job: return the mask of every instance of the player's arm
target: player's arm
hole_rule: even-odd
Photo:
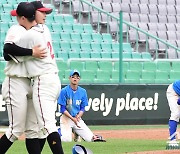
[[[13,43],[6,43],[4,46],[3,50],[3,54],[4,58],[6,61],[11,60],[11,56],[10,58],[9,54],[15,56],[32,56],[38,58],[42,58],[46,57],[46,53],[45,49],[40,47],[40,45],[36,46],[32,49],[28,49],[26,48],[20,47]]]

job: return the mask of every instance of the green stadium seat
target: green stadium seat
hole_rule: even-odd
[[[100,53],[102,58],[112,58],[111,53],[109,52],[104,52],[104,51]]]
[[[69,78],[70,70],[68,69],[69,70],[65,70],[64,73],[64,77],[61,81],[61,83],[65,84],[69,84]]]
[[[70,68],[71,70],[76,69],[81,72],[81,71],[85,69],[84,65],[85,65],[83,61],[70,61]]]
[[[69,52],[71,50],[70,43],[67,41],[61,41],[60,43],[61,49],[61,51],[64,51]]]
[[[0,82],[2,83],[4,80],[6,76],[5,75],[4,70],[0,70]]]
[[[133,51],[132,47],[131,47],[130,43],[123,43],[123,50],[124,52],[128,52],[132,53]]]
[[[63,31],[65,32],[72,33],[73,31],[73,25],[70,23],[63,23],[62,26]]]
[[[102,38],[101,34],[97,33],[92,33],[91,36],[93,41],[99,43],[101,43],[103,41]]]
[[[70,33],[66,32],[61,32],[60,35],[61,41],[71,42],[71,38]]]
[[[91,52],[91,48],[90,43],[86,42],[81,42],[80,45],[82,51],[85,52],[89,52],[90,53]]]
[[[90,33],[81,33],[81,37],[83,42],[92,42],[92,38]]]
[[[180,67],[180,62],[178,61],[172,61],[172,65],[171,69],[174,71],[179,71],[180,70],[179,65]]]
[[[46,23],[54,23],[55,21],[54,20],[54,16],[51,14],[50,14],[46,16]]]
[[[51,32],[52,40],[53,41],[58,41],[59,42],[60,41],[60,37],[59,33],[55,32]]]
[[[57,14],[54,15],[54,20],[56,23],[60,23],[60,24],[65,22],[64,19],[63,15]]]
[[[141,59],[141,53],[137,52],[133,52],[131,53],[132,55],[132,59]]]
[[[102,33],[102,38],[104,43],[105,42],[112,43],[112,38],[111,34],[107,33]]]
[[[93,58],[101,58],[101,53],[100,52],[92,51],[94,52],[90,52],[90,57]]]
[[[143,69],[147,71],[154,71],[155,72],[157,68],[156,63],[154,62],[143,62]]]
[[[79,52],[70,52],[68,53],[69,57],[70,58],[80,58]]]
[[[8,31],[9,27],[9,23],[7,22],[1,22],[0,25],[1,23],[0,31],[6,31],[4,32]]]
[[[61,81],[63,80],[64,76],[64,70],[59,70],[58,75]]]
[[[93,52],[101,52],[102,51],[101,46],[101,44],[97,42],[91,42],[91,48]]]
[[[130,52],[123,52],[123,59],[132,59],[132,56]]]
[[[80,44],[81,43],[76,42],[72,42],[70,43],[71,49],[72,51],[80,53],[79,52],[81,51]]]
[[[56,61],[58,68],[60,71],[64,71],[68,69],[68,65],[67,62],[63,61]]]
[[[57,53],[56,53],[58,58],[61,58],[65,61],[67,61],[69,58],[68,52],[64,52],[66,51],[62,52],[63,51]]]
[[[81,76],[80,83],[93,83],[95,78],[95,74],[94,71],[85,70],[81,70],[83,71],[80,71]]]
[[[148,52],[142,52],[141,55],[142,59],[146,59],[151,60],[152,58],[150,53]]]
[[[64,19],[65,23],[69,23],[72,24],[74,23],[74,19],[72,15],[64,15]]]
[[[130,61],[129,64],[129,70],[140,71],[144,70],[143,69],[143,63],[138,61]]]
[[[58,41],[54,41],[52,42],[54,51],[56,53],[60,52],[61,48],[60,49],[60,45]]]
[[[101,70],[112,71],[113,68],[112,63],[111,61],[100,61],[98,62],[99,66],[100,71]]]
[[[80,44],[81,40],[81,36],[80,33],[72,33],[70,34],[71,36],[71,40],[75,42],[79,42]]]
[[[138,71],[132,70],[128,70],[126,73],[126,78],[124,80],[125,83],[137,83],[135,84],[140,83],[140,72]]]
[[[119,52],[112,52],[111,55],[112,58],[119,58]]]
[[[11,13],[1,13],[1,21],[4,22],[11,22],[12,20],[10,14]],[[14,17],[13,16],[13,18],[14,18]],[[16,19],[16,18],[15,17],[15,19]]]
[[[121,67],[123,67],[123,71],[125,71],[129,70],[129,62],[123,62],[123,66]],[[114,62],[114,70],[120,71],[119,70],[119,61],[115,61],[117,62]]]
[[[94,83],[110,83],[110,79],[111,73],[108,71],[97,70],[96,77],[94,80]]]
[[[13,6],[13,4],[2,4],[3,9],[4,13],[10,13],[10,11],[14,9]]]
[[[169,77],[170,83],[172,83],[176,80],[179,80],[180,76],[180,70],[178,71],[173,71],[175,70],[171,71],[170,72]]]
[[[52,25],[52,30],[55,32],[63,32],[62,27],[63,26],[59,23],[53,23],[51,24],[50,22],[51,27]],[[48,25],[48,27],[49,27],[49,26]]]
[[[80,58],[90,58],[90,52],[88,52],[82,51],[84,52],[79,52]]]
[[[2,70],[4,70],[6,65],[6,61],[0,61],[0,70],[4,71]]]
[[[81,24],[73,24],[73,31],[76,33],[83,33],[85,31],[83,29],[83,25]]]
[[[93,29],[91,24],[83,24],[83,29],[85,33],[91,33],[89,34],[93,33]]]
[[[101,45],[101,49],[102,47],[103,52],[112,52],[112,50],[111,43],[106,42],[102,42]]]
[[[119,54],[119,43],[117,42],[113,42],[112,45],[112,49],[114,52],[118,52]]]
[[[157,70],[155,76],[155,83],[159,84],[158,83],[160,84],[163,83],[169,83],[169,72],[165,71],[161,71]]]
[[[161,61],[157,62],[157,69],[161,71],[168,71],[168,73],[171,69],[171,67],[170,62],[166,61]]]
[[[119,81],[119,71],[115,70],[113,70],[111,76],[111,83],[118,83]]]
[[[150,71],[142,70],[141,75],[140,83],[154,83],[155,76],[155,72],[154,71]]]
[[[12,0],[8,1],[8,4],[15,5],[13,4],[17,4],[17,1],[15,0]],[[15,7],[15,9],[16,9],[16,8]]]
[[[53,27],[52,29],[52,24],[50,23],[46,23],[46,26],[49,28],[50,32],[54,32]],[[12,19],[14,19],[13,17]],[[62,28],[61,27],[61,29],[62,29]]]
[[[86,70],[90,70],[95,71],[99,69],[97,61],[86,61],[85,64],[85,68]]]

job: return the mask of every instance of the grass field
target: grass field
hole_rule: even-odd
[[[165,150],[166,142],[165,140],[148,140],[126,139],[107,139],[107,142],[100,142],[92,143],[94,142],[88,143],[83,141],[79,143],[76,142],[66,143],[63,142],[63,147],[65,154],[71,154],[72,147],[76,144],[80,144],[92,150],[94,154],[118,154],[130,152],[159,150]],[[148,125],[142,126],[138,125],[136,126],[91,126],[89,127],[93,130],[112,130],[141,129],[164,128],[168,128],[167,125]],[[17,141],[16,141],[6,154],[27,154],[24,141],[19,141],[21,140]],[[51,154],[51,152],[47,143],[47,141],[43,150],[42,154]]]

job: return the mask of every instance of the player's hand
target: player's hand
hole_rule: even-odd
[[[78,126],[78,121],[76,117],[75,118],[74,116],[73,121],[78,128],[80,128],[79,124]]]
[[[178,105],[180,105],[180,97],[177,102]]]
[[[33,57],[42,59],[46,57],[47,57],[47,53],[45,49],[47,48],[42,48],[41,45],[36,45],[38,46],[33,47],[32,51],[33,51],[32,55]]]

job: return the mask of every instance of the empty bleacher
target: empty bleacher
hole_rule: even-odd
[[[119,83],[119,44],[118,39],[114,37],[118,31],[118,27],[112,27],[116,25],[117,21],[110,18],[108,22],[107,21],[108,17],[98,13],[96,9],[89,7],[83,3],[80,3],[76,1],[67,0],[62,2],[59,14],[57,10],[47,16],[46,23],[50,30],[52,35],[53,45],[59,71],[59,76],[61,79],[62,83],[68,83],[68,77],[70,69],[78,69],[81,73],[81,83]],[[180,54],[174,49],[170,48],[165,52],[167,48],[161,42],[148,38],[148,52],[146,49],[146,35],[133,29],[128,27],[124,23],[123,28],[124,43],[123,41],[123,59],[122,74],[124,83],[144,84],[151,83],[155,84],[160,83],[168,83],[172,82],[179,77],[179,72],[178,66],[180,63],[178,60]],[[119,16],[119,9],[126,11],[123,15],[125,20],[141,29],[145,30],[151,34],[171,43],[175,46],[179,47],[180,37],[178,30],[179,20],[178,4],[177,0],[170,1],[166,0],[166,4],[159,0],[155,4],[155,1],[146,0],[126,0],[122,2],[112,0],[106,1],[100,0],[99,2],[87,0],[94,5],[117,17]],[[2,45],[8,28],[15,23],[15,18],[10,16],[8,11],[17,6],[16,0],[9,1],[3,0],[5,3],[0,2],[0,8],[4,11],[1,14],[0,22],[1,26],[1,52],[2,50]],[[0,75],[0,81],[3,81],[4,75]],[[90,16],[91,22],[88,22],[88,13]],[[157,61],[162,57],[165,61]],[[136,48],[137,39],[138,37],[138,48]],[[70,3],[72,1],[72,8],[70,9]],[[0,61],[4,67],[4,61]],[[98,32],[98,26],[100,26],[100,30]],[[80,13],[79,6],[81,6],[81,11]],[[156,51],[158,45],[158,53]],[[108,23],[109,25],[109,33],[108,30]],[[99,21],[101,24],[97,25]],[[153,58],[157,59],[155,62]]]

